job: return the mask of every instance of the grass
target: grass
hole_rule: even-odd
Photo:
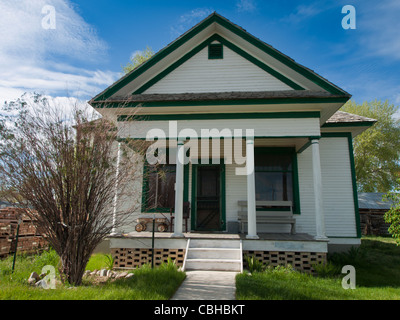
[[[328,257],[328,265],[324,267],[319,267],[319,276],[314,276],[294,271],[289,268],[268,268],[263,272],[254,272],[250,275],[246,273],[239,274],[236,279],[237,290],[236,294],[238,300],[357,300],[400,300],[400,249],[392,238],[374,237],[364,237],[360,249],[354,249],[346,253],[332,255]],[[346,274],[341,274],[341,270],[344,265],[354,265],[356,272],[356,290],[342,289],[342,279]]]
[[[48,265],[52,265],[57,269],[59,259],[56,253],[52,250],[40,254],[31,256],[21,255],[17,256],[15,272],[11,274],[12,257],[0,261],[0,300],[168,300],[175,292],[185,278],[185,273],[178,270],[176,266],[172,263],[164,264],[154,269],[147,265],[132,271],[135,275],[129,279],[120,279],[103,283],[96,283],[88,279],[84,280],[82,285],[78,287],[73,287],[59,283],[55,289],[46,290],[29,286],[27,283],[30,273],[34,271],[40,274],[43,266]],[[100,270],[109,266],[109,258],[102,254],[97,254],[92,256],[86,268],[88,270]]]

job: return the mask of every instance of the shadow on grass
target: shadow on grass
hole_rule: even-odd
[[[354,248],[348,252],[329,255],[328,260],[332,266],[331,273],[323,277],[317,277],[297,272],[266,272],[254,273],[250,276],[246,274],[241,274],[236,277],[238,299],[287,300],[333,300],[337,299],[344,300],[350,299],[363,300],[388,300],[400,298],[400,247],[390,238],[369,237],[363,238],[360,248]],[[353,265],[356,270],[356,290],[346,290],[342,288],[342,280],[345,275],[340,272],[345,265]]]
[[[328,256],[328,261],[334,265],[341,269],[344,265],[351,265],[355,267],[356,271],[356,282],[358,286],[369,287],[391,287],[396,288],[400,287],[400,247],[395,244],[394,239],[382,237],[364,237],[361,246],[357,248],[353,248],[347,252],[343,253],[335,253]]]

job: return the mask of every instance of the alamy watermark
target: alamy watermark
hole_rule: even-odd
[[[47,265],[42,268],[42,274],[45,274],[44,278],[40,281],[40,286],[44,289],[56,289],[56,275],[54,266],[50,265]]]
[[[244,166],[236,168],[236,175],[248,175],[254,172],[254,162],[247,163],[247,156],[243,156],[243,140],[254,142],[254,129],[232,129],[225,128],[220,130],[215,128],[211,129],[200,129],[200,135],[196,130],[189,128],[182,129],[178,132],[177,121],[169,121],[168,135],[163,129],[157,128],[150,129],[147,133],[146,137],[146,141],[156,141],[146,150],[146,160],[150,165],[161,164],[176,164],[178,163],[186,165],[189,161],[193,164],[211,164],[220,164],[222,158],[225,164],[234,164]],[[171,152],[167,156],[167,140],[186,141],[181,152]],[[221,140],[223,140],[223,158],[221,155]]]
[[[343,277],[342,282],[342,288],[346,290],[349,289],[356,289],[356,271],[354,266],[350,265],[345,265],[342,269],[342,274],[347,274]]]
[[[43,7],[41,12],[44,16],[41,21],[41,25],[43,29],[48,30],[52,30],[56,29],[56,11],[54,6],[48,5],[43,6]]]
[[[347,14],[343,17],[342,22],[342,28],[346,30],[349,29],[356,29],[356,10],[354,6],[350,5],[346,5],[342,7],[342,14]]]

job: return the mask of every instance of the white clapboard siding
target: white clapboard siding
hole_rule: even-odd
[[[298,166],[299,182],[300,203],[301,215],[296,216],[296,231],[299,233],[307,233],[312,235],[316,235],[315,214],[315,208],[314,193],[313,180],[312,161],[312,157],[311,146],[303,152],[297,155]]]
[[[246,176],[242,175],[236,175],[235,169],[236,169],[238,165],[232,164],[230,165],[226,165],[226,221],[237,221],[238,217],[238,212],[239,208],[238,204],[238,200],[247,200],[247,181]]]
[[[247,60],[228,48],[224,46],[223,59],[208,59],[208,47],[205,48],[155,84],[143,93],[148,94],[190,93],[210,92],[252,91],[266,91],[293,90],[288,86],[262,69]]]
[[[320,140],[320,152],[322,172],[323,196],[323,203],[327,236],[338,237],[353,237],[357,236],[356,229],[355,212],[352,179],[348,143],[347,138],[326,138]]]
[[[247,129],[254,129],[254,133],[256,137],[282,137],[305,136],[320,136],[319,118],[303,118],[299,119],[291,118],[288,119],[250,119],[242,120],[238,119],[208,120],[194,120],[170,121],[160,121],[118,122],[121,138],[146,138],[148,133],[152,130],[156,129],[156,136],[160,138],[165,137],[176,138],[180,132],[182,137],[189,137],[193,138],[202,137],[206,138],[211,137],[220,137],[222,131],[222,136],[231,136],[236,132],[233,130],[241,130],[244,137]],[[214,131],[210,131],[208,135],[202,135],[202,130],[212,130],[217,129]]]

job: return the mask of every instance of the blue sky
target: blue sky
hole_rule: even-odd
[[[214,11],[224,16],[249,32],[352,94],[354,100],[360,103],[367,100],[387,100],[400,106],[400,0],[383,0],[379,1],[365,0],[353,1],[331,0],[327,1],[261,0],[166,1],[156,0],[137,1],[107,0],[0,0],[0,101],[16,98],[26,91],[34,91],[55,97],[69,96],[87,100],[94,96],[121,76],[121,66],[126,64],[132,54],[149,46],[156,52]],[[341,13],[343,5],[353,5],[356,10],[356,29],[342,29],[342,20],[345,15]],[[53,6],[55,10],[55,29],[44,29],[42,23],[48,12],[42,10],[47,5]]]

